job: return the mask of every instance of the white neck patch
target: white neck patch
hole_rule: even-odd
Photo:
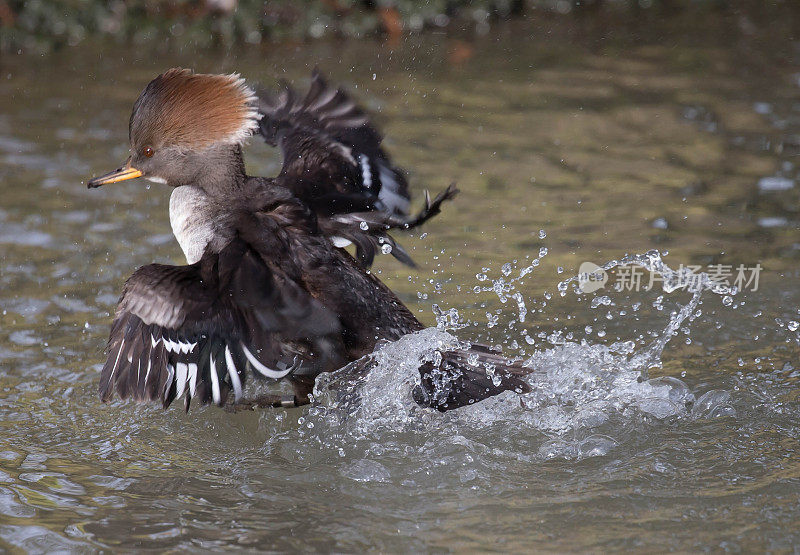
[[[176,238],[185,255],[188,264],[192,264],[200,260],[206,247],[213,237],[213,225],[207,216],[208,198],[202,189],[192,186],[182,186],[174,189],[171,195],[169,210],[171,227]]]

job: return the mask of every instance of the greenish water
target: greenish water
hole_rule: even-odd
[[[111,549],[389,551],[429,550],[652,551],[793,551],[800,540],[800,407],[797,399],[799,214],[800,44],[792,33],[796,14],[774,22],[739,13],[715,20],[555,19],[502,27],[470,43],[434,33],[390,47],[369,41],[257,48],[220,54],[81,47],[43,58],[5,56],[0,62],[0,549],[94,551]],[[98,400],[95,393],[105,340],[122,282],[139,264],[182,261],[167,219],[168,190],[135,182],[88,192],[84,180],[114,168],[126,157],[127,119],[138,92],[156,73],[176,64],[214,72],[235,72],[269,86],[280,76],[301,85],[317,63],[377,113],[395,161],[407,168],[417,200],[425,186],[435,191],[456,180],[463,193],[424,232],[401,240],[421,265],[411,272],[383,256],[375,269],[431,326],[436,323],[433,307],[455,309],[466,326],[451,333],[503,345],[507,352],[534,358],[536,392],[523,400],[510,396],[443,415],[417,409],[408,397],[408,382],[421,353],[449,338],[430,332],[385,352],[376,375],[356,387],[362,403],[354,407],[321,384],[319,405],[299,411],[230,414],[214,408],[178,410]],[[613,270],[608,287],[586,296],[557,284],[578,273],[582,262],[605,263],[656,248],[668,266],[761,265],[759,290],[726,294],[611,290],[622,271]],[[274,175],[281,164],[277,154],[253,139],[245,152],[251,173]],[[682,380],[636,381],[647,365],[651,376]],[[646,347],[670,337],[675,332],[662,354]]]

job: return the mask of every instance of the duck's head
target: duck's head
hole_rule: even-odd
[[[92,188],[142,176],[150,180],[175,187],[188,184],[199,184],[213,178],[224,179],[234,171],[243,171],[241,160],[241,144],[258,126],[258,113],[255,107],[255,95],[238,74],[227,75],[197,74],[185,69],[173,68],[158,76],[148,84],[135,103],[129,125],[130,150],[131,154],[121,168],[88,181],[88,187]]]

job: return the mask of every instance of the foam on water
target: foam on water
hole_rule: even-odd
[[[310,418],[326,421],[326,442],[336,435],[343,442],[357,438],[385,439],[387,433],[440,429],[445,421],[450,433],[468,429],[508,426],[544,436],[535,456],[542,458],[580,458],[605,455],[617,445],[623,430],[640,421],[655,422],[678,418],[703,418],[735,415],[730,392],[719,390],[705,392],[697,398],[691,387],[676,377],[666,376],[649,379],[649,370],[660,367],[662,354],[669,341],[681,331],[688,333],[686,325],[701,314],[698,308],[703,295],[712,294],[728,297],[737,293],[734,289],[719,284],[703,273],[693,273],[688,269],[672,270],[658,252],[652,251],[642,255],[631,255],[602,265],[605,271],[622,266],[639,266],[658,275],[666,296],[687,288],[692,296],[668,315],[663,328],[649,331],[650,340],[639,345],[633,340],[618,341],[608,345],[592,342],[588,337],[565,340],[567,334],[550,333],[548,347],[539,349],[523,363],[534,371],[527,377],[533,392],[521,396],[512,392],[442,415],[429,409],[420,408],[412,399],[411,392],[419,380],[418,368],[424,362],[435,361],[440,351],[468,345],[447,331],[465,327],[457,311],[435,308],[440,328],[429,328],[382,347],[373,354],[374,368],[365,375],[355,372],[355,365],[319,377],[315,391],[316,405],[310,412]],[[515,300],[518,322],[524,321],[527,313],[525,301],[515,285],[539,263],[522,270],[517,278],[509,279],[510,269],[503,267],[503,276],[482,289],[495,291],[501,300]],[[573,285],[575,294],[581,294],[577,276],[561,282],[557,288],[563,297]],[[479,274],[479,282],[489,278]]]

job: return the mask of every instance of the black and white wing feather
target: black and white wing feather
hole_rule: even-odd
[[[123,399],[130,397],[140,401],[160,400],[165,408],[184,395],[187,410],[191,399],[204,403],[224,404],[230,391],[239,399],[247,377],[246,369],[266,378],[279,379],[294,372],[314,374],[338,367],[343,362],[339,319],[278,269],[268,267],[255,251],[240,239],[235,239],[218,254],[207,254],[197,263],[186,266],[151,264],[138,269],[125,284],[107,346],[107,359],[101,374],[99,392],[103,400],[109,400],[115,392]]]
[[[368,116],[343,90],[330,87],[316,69],[313,74],[309,91],[302,97],[286,84],[278,94],[259,93],[260,132],[267,143],[281,148],[285,159],[279,179],[316,212],[324,215],[348,212],[375,210],[398,216],[407,216],[410,196],[407,181],[402,170],[393,165],[388,155],[381,146],[382,136],[372,124]]]

